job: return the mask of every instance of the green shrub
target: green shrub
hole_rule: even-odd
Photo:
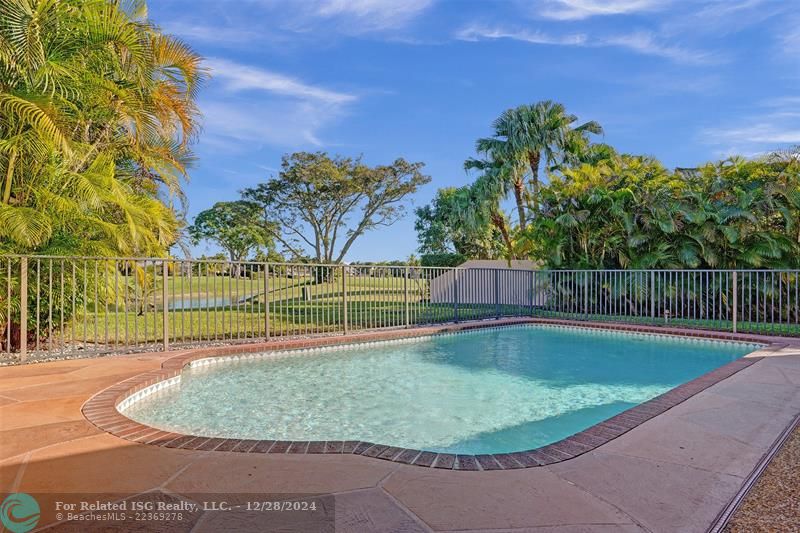
[[[465,262],[467,258],[463,255],[458,253],[443,253],[441,254],[426,254],[421,256],[421,265],[428,267],[455,267],[460,265]]]

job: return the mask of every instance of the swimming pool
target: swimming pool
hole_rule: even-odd
[[[447,453],[484,454],[528,450],[560,440],[757,349],[751,344],[540,325],[527,325],[474,331],[331,349],[326,347],[310,353],[265,354],[265,358],[223,361],[186,368],[175,384],[120,407],[125,415],[143,424],[180,433],[218,437],[296,441],[357,440]]]

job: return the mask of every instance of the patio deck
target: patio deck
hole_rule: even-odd
[[[25,492],[36,495],[43,511],[39,527],[57,522],[52,500],[84,500],[88,494],[123,497],[148,492],[144,499],[196,499],[203,494],[229,495],[334,494],[336,531],[456,531],[534,529],[538,531],[705,531],[735,495],[772,443],[800,412],[800,345],[779,343],[759,352],[756,362],[590,452],[556,464],[525,469],[463,472],[418,467],[356,455],[261,454],[165,448],[128,441],[102,431],[84,418],[80,408],[98,392],[141,373],[158,371],[165,361],[182,353],[138,354],[0,368],[0,493]],[[207,511],[191,512],[185,522],[163,523],[162,531],[216,531],[234,524],[243,527],[265,519],[263,513]],[[301,516],[273,515],[271,524],[287,522],[303,529]],[[90,523],[60,524],[86,532]]]

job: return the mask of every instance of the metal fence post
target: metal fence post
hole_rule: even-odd
[[[346,268],[343,264],[341,267],[342,275],[342,299],[343,333],[346,335],[348,332],[348,312],[347,297],[346,274]]]
[[[535,270],[530,270],[529,273],[530,280],[528,285],[529,301],[529,316],[533,317],[534,311],[534,294],[535,274]]]
[[[264,296],[263,301],[265,312],[264,320],[265,320],[264,327],[265,325],[265,339],[269,341],[270,335],[270,307],[269,284],[269,263],[264,263]]]
[[[162,294],[163,336],[163,350],[168,352],[169,346],[169,336],[168,291],[168,264],[166,259],[162,261]]]
[[[588,320],[589,318],[589,275],[588,271],[584,271],[584,314],[585,319]]]
[[[655,293],[655,272],[651,270],[650,275],[650,316],[652,321],[655,321],[656,316]]]
[[[453,286],[454,290],[454,322],[457,323],[459,322],[459,294],[458,277],[459,271],[456,267],[454,270],[454,282]]]
[[[737,333],[738,305],[738,276],[736,271],[732,271],[732,298],[733,302],[732,315],[732,329],[733,333]]]
[[[409,296],[408,288],[409,274],[409,267],[407,266],[405,267],[404,288],[404,301],[405,323],[405,327],[408,328],[410,327]]]
[[[500,305],[500,279],[499,269],[494,268],[494,287],[495,301],[496,319],[500,319],[501,314]]]
[[[23,362],[27,359],[27,325],[28,303],[28,257],[21,257],[20,262],[20,361]]]

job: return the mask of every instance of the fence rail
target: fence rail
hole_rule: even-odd
[[[336,334],[384,328],[404,328],[420,325],[531,314],[532,271],[512,271],[401,266],[335,265],[137,258],[51,257],[0,256],[0,282],[6,286],[0,298],[3,349],[8,353],[54,352],[103,352],[162,349],[186,344],[233,342],[279,337]]]
[[[506,269],[280,263],[241,261],[29,256],[0,256],[0,341],[6,354],[17,353],[24,359],[29,353],[108,352],[161,349],[202,343],[239,342],[280,337],[343,334],[357,331],[516,316],[525,316],[672,325],[720,330],[800,336],[800,270],[574,270],[540,271]]]
[[[578,271],[563,270],[538,273],[537,278],[541,283],[536,291],[547,301],[534,314],[539,316],[649,324],[661,324],[726,331],[795,336],[800,335],[800,270],[637,270]]]

